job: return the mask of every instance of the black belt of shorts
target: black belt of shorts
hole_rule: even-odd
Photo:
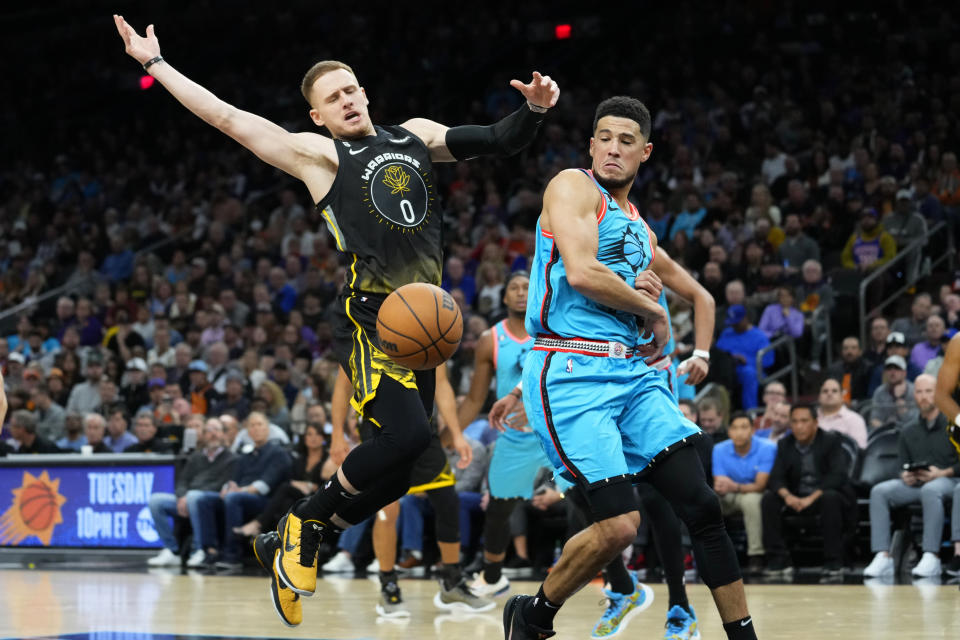
[[[546,334],[536,335],[533,350],[566,352],[601,357],[609,357],[622,359],[634,357],[635,349],[622,343],[615,341],[595,340],[583,338],[567,338]]]

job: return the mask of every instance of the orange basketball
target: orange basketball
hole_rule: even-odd
[[[459,346],[463,329],[462,315],[457,304],[449,294],[438,287],[427,283],[412,283],[400,287],[389,295],[378,310],[377,331],[381,349],[395,362],[409,368],[419,370],[432,369],[449,359]]]
[[[57,510],[57,504],[55,496],[45,484],[37,482],[29,485],[21,492],[19,507],[21,519],[26,527],[35,531],[42,531],[48,528],[52,523]]]

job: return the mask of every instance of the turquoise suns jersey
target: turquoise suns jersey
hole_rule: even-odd
[[[529,336],[525,339],[521,339],[510,332],[504,319],[491,328],[493,347],[493,361],[496,377],[496,397],[501,398],[510,393],[520,381],[525,358],[527,354],[533,345],[533,338]]]
[[[642,342],[639,335],[637,317],[627,312],[613,309],[589,299],[572,288],[567,281],[564,263],[556,246],[552,234],[543,230],[538,219],[535,251],[531,272],[527,306],[526,329],[530,335],[552,335],[561,337],[616,341],[632,347]],[[636,275],[648,267],[654,256],[649,227],[631,203],[629,212],[622,210],[608,191],[596,182],[591,171],[580,169],[593,180],[602,195],[602,205],[597,214],[598,232],[598,246],[597,259],[632,286]]]

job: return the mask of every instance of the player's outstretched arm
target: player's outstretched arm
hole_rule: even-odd
[[[458,413],[459,423],[463,426],[468,425],[473,422],[487,398],[493,373],[493,339],[492,332],[488,329],[482,333],[476,344],[474,355],[475,359],[473,374],[471,380],[471,385],[468,393],[459,406]]]
[[[261,117],[234,107],[179,72],[162,59],[158,41],[153,24],[147,27],[145,37],[141,36],[120,15],[114,15],[116,27],[124,42],[126,52],[142,65],[148,65],[146,70],[180,102],[197,116],[235,140],[266,162],[305,182],[305,168],[328,165],[329,170],[335,171],[336,152],[332,140],[315,133],[292,133]]]
[[[463,469],[467,468],[472,461],[473,454],[472,449],[462,434],[462,425],[458,419],[455,393],[448,378],[446,365],[444,361],[436,370],[435,401],[439,412],[450,432],[453,444],[452,445],[459,455],[458,468]]]
[[[547,110],[555,105],[559,97],[559,86],[551,78],[534,71],[531,82],[527,84],[515,79],[509,83],[522,94],[527,103],[513,113],[494,124],[487,126],[465,125],[451,128],[428,119],[418,118],[407,121],[403,126],[422,139],[430,151],[432,160],[436,162],[449,162],[473,158],[484,155],[510,156],[520,151],[532,142]]]
[[[551,232],[565,266],[567,281],[576,291],[603,305],[643,317],[655,325],[659,323],[666,329],[666,313],[655,299],[633,288],[597,259],[599,241],[597,215],[600,195],[590,179],[579,170],[565,170],[551,180],[545,191],[541,224]],[[656,343],[661,347],[666,338],[662,334]]]
[[[664,285],[694,305],[695,350],[709,352],[712,343],[715,321],[715,301],[708,291],[659,246],[650,268],[659,275]],[[681,375],[689,370],[687,384],[699,384],[706,376],[709,370],[709,362],[695,356],[683,362],[684,371],[678,371]]]

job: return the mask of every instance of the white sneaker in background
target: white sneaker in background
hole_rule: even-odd
[[[187,561],[187,567],[200,567],[204,566],[206,559],[206,554],[203,549],[197,549],[191,553]]]
[[[913,568],[911,572],[913,576],[922,577],[940,577],[942,569],[940,559],[936,554],[929,552],[924,552],[920,562]]]
[[[866,577],[878,577],[893,574],[894,570],[894,565],[893,558],[888,554],[879,551],[874,557],[870,564],[864,569],[863,574]]]
[[[171,566],[180,564],[180,557],[165,547],[158,555],[147,560],[147,565],[154,567]]]
[[[352,560],[348,553],[344,551],[339,551],[334,557],[322,566],[323,571],[327,573],[342,573],[353,572],[355,568]]]

